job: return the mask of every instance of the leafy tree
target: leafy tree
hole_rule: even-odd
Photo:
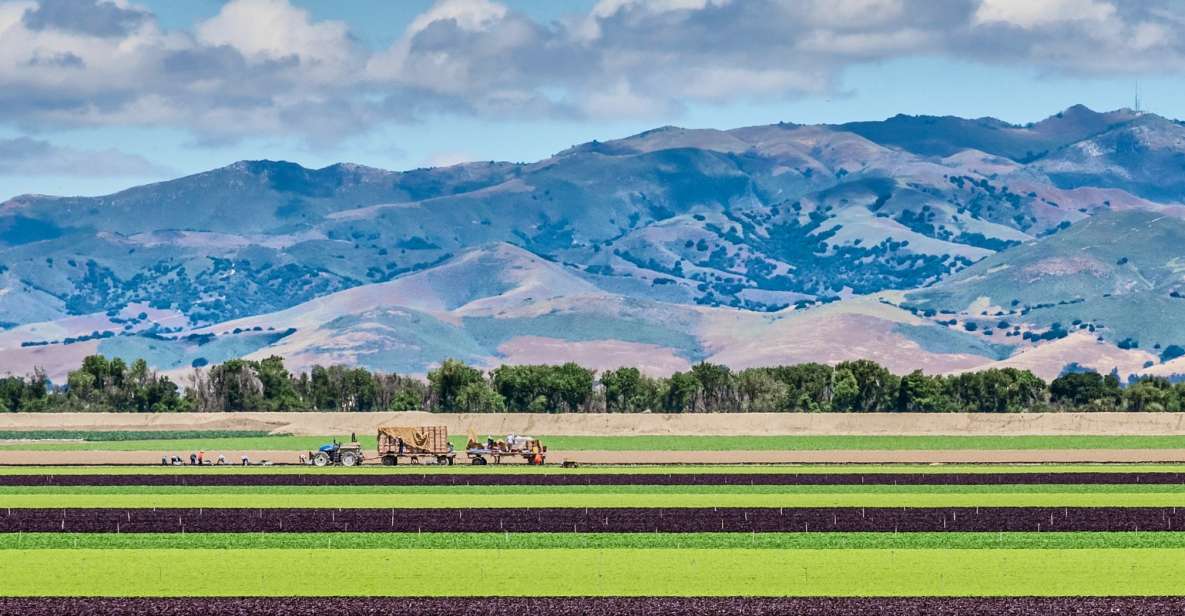
[[[952,412],[955,406],[947,392],[947,385],[941,376],[927,376],[918,369],[901,379],[898,398],[897,409],[908,412]]]
[[[1170,411],[1180,411],[1182,402],[1177,394],[1176,388],[1166,379],[1159,377],[1147,377],[1129,385],[1123,393],[1124,406],[1127,410],[1140,412],[1147,411],[1157,412]]]
[[[809,363],[790,366],[781,366],[770,369],[774,378],[786,384],[788,388],[788,408],[792,410],[811,412],[830,411],[832,406],[834,369],[828,365],[816,363]]]
[[[873,412],[892,408],[897,398],[899,379],[885,368],[870,360],[858,360],[840,363],[836,367],[837,376],[840,371],[848,372],[856,382],[857,392],[855,400],[844,398],[845,410],[860,412]]]
[[[444,411],[455,411],[460,410],[460,402],[459,397],[462,391],[471,385],[485,382],[480,370],[466,365],[462,362],[452,359],[446,359],[440,367],[428,373],[431,394],[437,408]],[[472,402],[472,396],[477,394],[477,389],[472,389],[466,401],[467,405]]]
[[[1063,374],[1051,382],[1049,390],[1052,404],[1065,407],[1117,408],[1122,397],[1117,376],[1102,377],[1098,372],[1075,372]]]
[[[704,410],[711,411],[720,411],[733,410],[736,405],[733,383],[733,376],[730,369],[726,366],[702,362],[692,367],[691,373],[699,382]]]
[[[790,387],[775,377],[772,370],[763,368],[750,368],[740,372],[735,376],[736,391],[740,404],[740,410],[751,412],[775,412],[787,410],[790,406]]]
[[[276,411],[287,411],[299,409],[303,405],[290,374],[284,366],[282,357],[276,356],[270,356],[254,365],[263,389],[263,400],[261,410]]]
[[[667,381],[666,394],[664,398],[664,409],[671,412],[685,412],[694,411],[696,403],[701,391],[701,383],[693,374],[685,372],[675,372]]]
[[[482,381],[472,381],[463,386],[455,397],[453,410],[461,412],[477,413],[494,412],[501,412],[506,410],[505,401],[503,397],[491,388],[483,379]]]

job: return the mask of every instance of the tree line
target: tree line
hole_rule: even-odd
[[[870,360],[846,361],[833,366],[815,363],[734,370],[721,364],[701,363],[667,377],[652,377],[631,366],[600,372],[572,363],[557,365],[506,365],[487,371],[450,358],[428,373],[426,379],[340,365],[316,366],[301,372],[288,371],[281,357],[252,360],[237,359],[195,370],[179,383],[150,369],[145,361],[91,355],[59,385],[51,382],[41,368],[26,377],[0,377],[0,412],[74,411],[127,412],[246,411],[327,411],[538,412],[688,413],[717,412],[963,412],[1007,413],[1034,411],[1185,411],[1185,384],[1158,377],[1131,379],[1124,385],[1117,374],[1071,371],[1047,383],[1026,369],[996,368],[953,375],[929,375],[917,370],[901,377]]]

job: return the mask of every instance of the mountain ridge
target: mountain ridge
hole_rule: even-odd
[[[1026,292],[1056,306],[1005,316],[1028,319],[1020,331],[985,332],[972,304],[1004,282],[986,269],[1023,262],[1036,245],[1063,252],[1096,219],[1120,237],[1143,233],[1157,249],[1128,256],[1148,272],[1180,277],[1172,249],[1185,191],[1185,128],[1177,121],[1125,110],[1102,113],[1078,106],[1023,127],[993,119],[898,115],[882,122],[833,125],[778,124],[722,130],[661,127],[616,140],[587,142],[532,163],[479,162],[398,172],[342,162],[312,170],[287,161],[240,161],[217,169],[93,198],[22,195],[0,204],[0,337],[1,371],[29,361],[56,362],[54,348],[153,352],[175,370],[191,361],[287,350],[309,359],[359,356],[344,340],[373,345],[378,330],[416,361],[388,357],[369,367],[419,371],[449,349],[489,365],[511,357],[564,357],[564,346],[635,359],[651,353],[665,369],[713,357],[744,364],[746,355],[770,360],[840,357],[819,346],[781,344],[788,337],[814,338],[804,324],[818,318],[816,331],[843,331],[836,323],[875,332],[875,344],[852,344],[904,370],[912,353],[919,364],[951,370],[1003,360],[1045,343],[1052,324],[1111,322],[1099,343],[1114,346],[1140,335],[1148,344],[1185,343],[1177,327],[1145,327],[1119,313],[1170,310],[1175,288],[1082,302],[1067,292],[1070,277],[1048,276]],[[304,314],[324,298],[347,297],[354,291],[369,303],[327,321],[306,326],[338,341],[339,353],[322,352],[298,323],[284,325],[288,309]],[[557,290],[529,307],[517,303],[522,287],[492,284],[516,271],[539,275]],[[429,280],[465,289],[452,305],[385,299],[380,291],[422,283],[423,298],[443,298]],[[215,343],[153,339],[206,334],[245,319],[256,323]],[[491,259],[487,276],[456,273],[465,259]],[[781,354],[744,346],[760,331]],[[1080,344],[1066,363],[1090,360]],[[1158,212],[1168,219],[1142,218],[1127,211]],[[414,325],[436,332],[429,337],[409,335]],[[868,302],[892,311],[865,315]],[[1090,276],[1075,285],[1103,284]]]

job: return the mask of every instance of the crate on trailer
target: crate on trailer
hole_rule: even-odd
[[[413,464],[435,459],[440,464],[452,464],[455,455],[448,439],[448,426],[383,426],[378,429],[378,455],[384,465],[397,465],[403,458]]]

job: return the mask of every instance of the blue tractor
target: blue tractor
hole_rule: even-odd
[[[355,440],[344,445],[335,440],[331,443],[323,445],[315,452],[309,452],[308,462],[315,466],[322,467],[330,465],[339,465],[349,467],[360,465],[364,459],[360,444]]]

